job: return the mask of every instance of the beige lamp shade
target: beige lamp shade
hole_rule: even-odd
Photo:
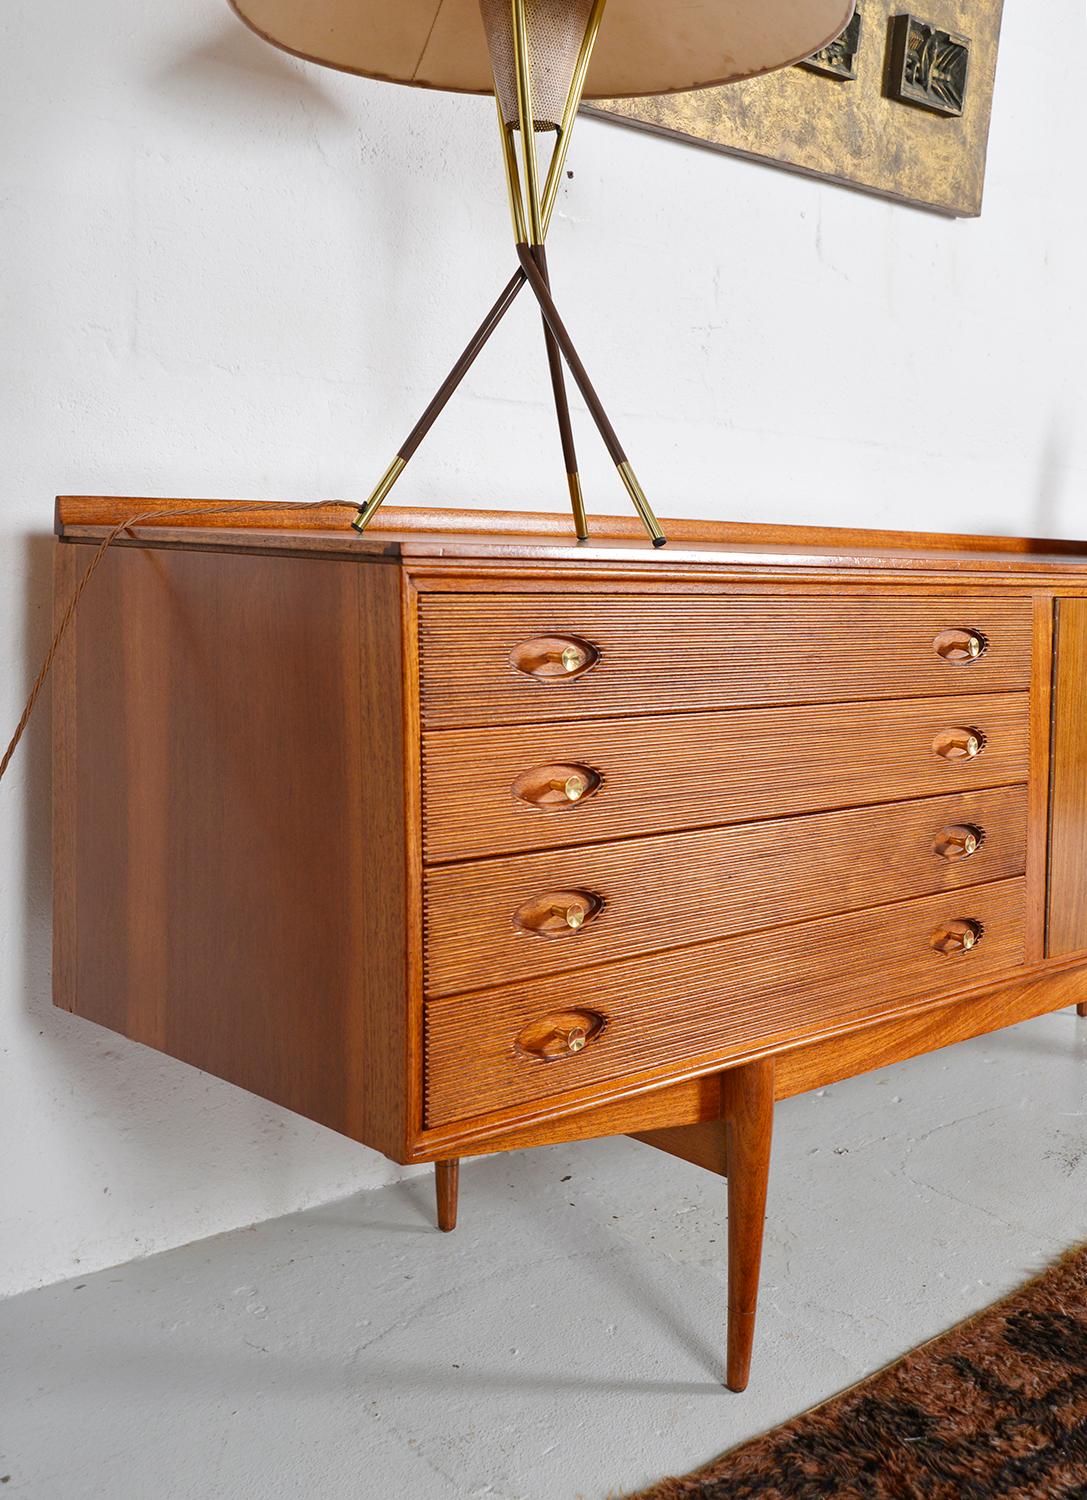
[[[853,15],[854,0],[609,0],[585,86],[585,98],[664,94],[734,82],[801,61],[837,37]],[[351,73],[414,86],[469,93],[492,93],[494,84],[479,0],[230,0],[239,17],[264,39],[300,57]],[[543,27],[560,16],[568,0],[527,0],[530,24]]]

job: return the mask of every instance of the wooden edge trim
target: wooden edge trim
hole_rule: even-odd
[[[1046,957],[1050,957],[1054,946],[1052,937],[1054,888],[1054,844],[1060,825],[1057,797],[1060,756],[1057,738],[1060,727],[1060,675],[1062,640],[1068,596],[1054,596],[1051,601],[1053,613],[1051,641],[1050,700],[1050,718],[1048,728],[1048,776],[1046,790],[1045,819],[1047,841],[1046,846],[1046,871],[1044,921],[1044,944]]]
[[[913,551],[991,553],[1018,557],[1049,556],[1087,557],[1087,541],[908,532],[667,518],[668,539],[679,542],[831,549],[835,551]],[[356,507],[353,501],[330,501],[328,510],[301,511],[289,502],[141,497],[76,496],[57,496],[54,522],[59,536],[78,526],[112,526],[151,509],[168,513],[144,526],[225,528],[298,529],[301,517],[306,531],[339,531]],[[573,544],[568,514],[456,508],[386,506],[380,513],[380,523],[366,532],[376,540],[393,535],[421,536],[428,534],[520,539],[552,539]],[[592,516],[593,537],[610,540],[642,540],[641,522],[634,516]],[[246,504],[244,513],[223,509]]]
[[[1082,955],[1078,967],[996,987],[979,997],[956,1001],[931,1011],[891,1017],[843,1036],[797,1045],[776,1057],[775,1096],[784,1099],[1071,1006],[1082,997],[1087,981]],[[647,1134],[672,1136],[666,1147],[690,1144],[691,1149],[671,1152],[693,1161],[704,1153],[707,1138],[690,1129],[707,1123],[720,1130],[721,1104],[718,1077],[709,1075],[666,1084],[654,1092],[518,1129],[464,1146],[460,1154],[468,1156],[623,1134],[641,1140]],[[663,1140],[655,1139],[648,1143],[660,1147]],[[701,1159],[696,1164],[713,1167]],[[415,1160],[430,1159],[424,1153]]]
[[[848,1044],[849,1040],[882,1027],[893,1029],[916,1021],[927,1038],[941,1030],[941,1013],[957,1007],[981,1007],[1004,991],[1015,994],[1046,986],[1085,968],[1083,953],[1062,962],[1031,966],[991,978],[983,985],[935,1000],[925,1000],[858,1020],[845,1020],[803,1040],[773,1041],[726,1057],[716,1056],[676,1070],[666,1076],[634,1076],[610,1086],[602,1085],[562,1098],[422,1131],[412,1146],[411,1161],[426,1161],[448,1154],[473,1154],[472,1147],[478,1144],[478,1150],[513,1149],[498,1142],[537,1132],[540,1125],[585,1116],[589,1110],[612,1110],[629,1101],[644,1100],[658,1091],[713,1075],[739,1065],[773,1056],[779,1060],[779,1098],[817,1085],[788,1089],[791,1057],[810,1048]],[[1005,1025],[1074,1003],[1070,997],[1037,1003],[1037,1008],[998,1024]],[[602,1132],[619,1134],[639,1129],[634,1124]],[[881,1066],[897,1059],[890,1056],[871,1066]],[[918,1052],[932,1049],[931,1041],[916,1048]],[[983,1024],[978,1031],[994,1029]],[[553,1139],[563,1139],[561,1129]]]
[[[1027,962],[1036,963],[1046,958],[1048,919],[1048,875],[1050,840],[1050,803],[1052,712],[1055,630],[1055,601],[1049,593],[1038,593],[1033,600],[1032,659],[1030,710],[1028,843],[1026,865],[1027,889]]]
[[[912,596],[922,591],[970,588],[985,596],[992,588],[1026,595],[1045,587],[1072,598],[1087,593],[1087,556],[1067,558],[1005,557],[977,553],[945,554],[791,551],[785,548],[708,550],[602,544],[593,550],[544,539],[455,539],[448,534],[415,540],[378,533],[359,537],[351,528],[211,527],[139,524],[118,535],[113,546],[273,555],[406,566],[420,591],[536,590],[605,585],[621,591],[659,586],[665,565],[670,586],[816,586],[839,583],[846,572],[850,588],[877,585],[885,592]],[[59,539],[67,545],[95,545],[116,529],[105,525],[66,525]]]
[[[68,1012],[76,1010],[77,940],[76,905],[77,761],[76,753],[77,717],[76,645],[79,626],[78,616],[65,640],[60,644],[54,665],[52,687],[53,720],[52,761],[53,971],[52,980],[53,1005]],[[53,611],[54,628],[58,627],[79,578],[78,556],[70,550],[54,546]]]
[[[403,753],[404,859],[406,906],[404,965],[406,979],[407,1031],[406,1077],[408,1149],[423,1129],[424,1109],[424,945],[422,748],[418,626],[418,594],[409,578],[401,572],[399,583],[399,596],[403,689]]]

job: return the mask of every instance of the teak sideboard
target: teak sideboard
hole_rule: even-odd
[[[1074,1004],[1087,1008],[1087,545],[671,521],[669,547],[653,552],[623,520],[608,520],[580,547],[562,517],[388,510],[363,538],[348,528],[354,506],[318,510],[84,497],[58,501],[57,608],[62,612],[98,543],[118,522],[133,521],[103,557],[57,663],[55,689],[55,996],[57,1005],[255,1092],[403,1162],[436,1162],[439,1225],[454,1226],[460,1157],[623,1132],[728,1177],[728,1385],[744,1389],[751,1359],[774,1100]]]

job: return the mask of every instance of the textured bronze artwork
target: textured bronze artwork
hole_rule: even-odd
[[[895,98],[947,115],[962,115],[965,104],[969,66],[970,43],[967,38],[951,34],[908,14],[894,17],[889,90]]]
[[[587,111],[657,132],[963,217],[981,213],[987,148],[1003,0],[928,0],[919,15],[906,15],[890,0],[862,0],[860,25],[802,65],[722,88],[641,99],[612,99],[585,107]]]
[[[862,14],[859,6],[850,23],[837,39],[810,57],[802,66],[816,72],[848,80],[856,79],[856,62],[859,49]]]

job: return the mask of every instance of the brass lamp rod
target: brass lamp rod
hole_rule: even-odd
[[[547,174],[542,199],[543,236],[546,237],[556,203],[562,174],[568,153],[572,129],[581,101],[589,65],[603,16],[606,0],[594,0],[558,131],[558,136]]]
[[[534,116],[532,105],[532,89],[527,26],[526,0],[511,0],[512,14],[512,33],[517,92],[518,114],[527,203],[527,219],[531,246],[540,245],[543,241],[543,230],[541,218]]]
[[[503,157],[512,226],[516,243],[525,243],[527,239],[524,211],[515,150],[513,143],[513,128],[505,122],[500,99],[496,93],[495,98],[503,147]]]
[[[527,20],[525,0],[511,0],[511,25],[517,81],[518,117],[525,171],[525,194],[527,209],[523,201],[512,130],[506,121],[499,101],[499,117],[515,242],[519,249],[526,244],[525,226],[527,217],[531,253],[546,285],[550,286],[544,244],[546,230],[542,223],[539,193],[531,80],[528,58]],[[545,317],[543,332],[576,536],[579,541],[587,540],[589,534],[560,349]]]
[[[498,103],[500,129],[511,219],[520,265],[367,501],[361,507],[352,525],[362,532],[392,489],[404,468],[527,281],[542,312],[546,348],[577,537],[586,540],[588,533],[563,372],[563,360],[571,372],[622,481],[655,547],[663,545],[666,540],[552,299],[544,247],[593,50],[607,0],[593,0],[547,172],[542,198],[540,193],[529,61],[526,0],[510,0],[511,20],[524,183],[522,188],[513,131]]]

